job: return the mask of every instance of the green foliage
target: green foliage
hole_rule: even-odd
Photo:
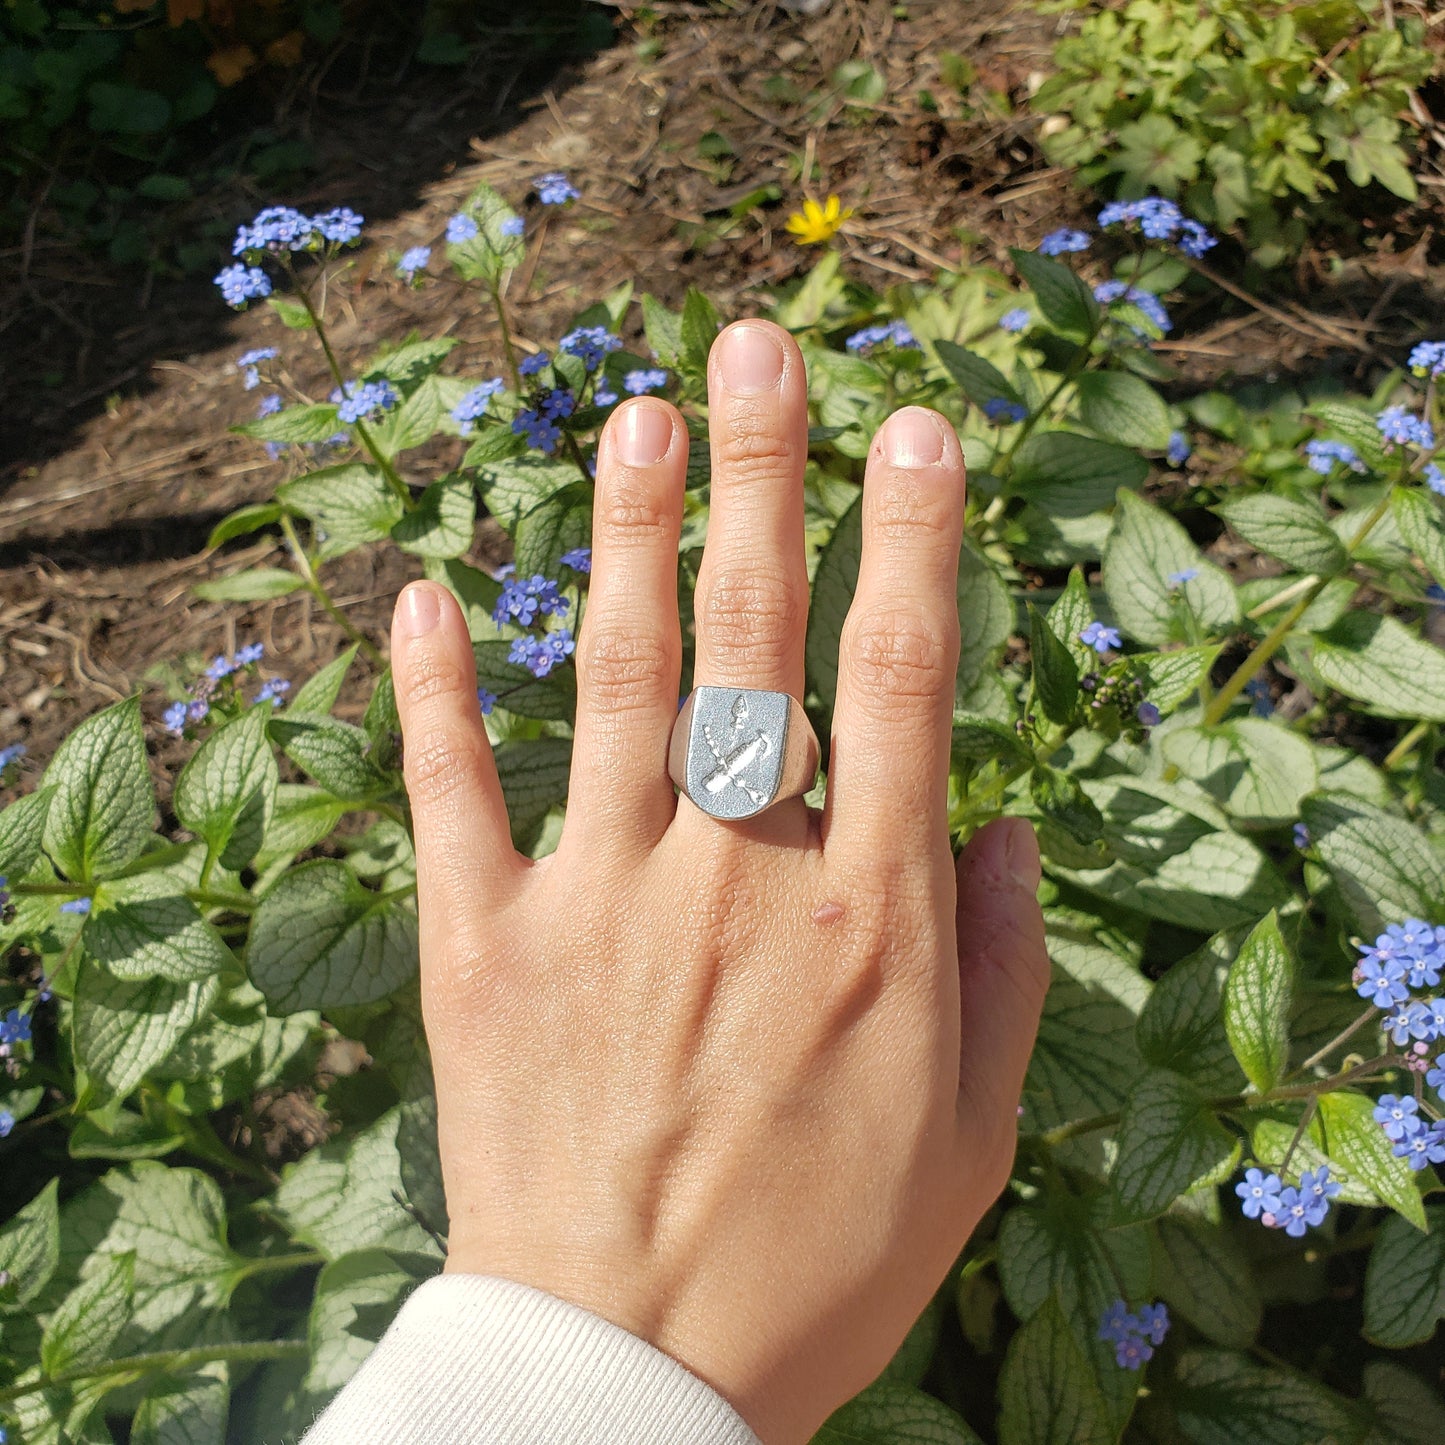
[[[1409,92],[1432,74],[1436,65],[1418,18],[1363,0],[1318,0],[1304,5],[1225,0],[1202,7],[1187,0],[1129,0],[1123,7],[1094,9],[1055,49],[1056,70],[1033,98],[1035,108],[1061,117],[1060,126],[1043,130],[1045,150],[1053,162],[1077,167],[1084,184],[1114,186],[1125,199],[1155,192],[1180,200],[1199,220],[1224,229],[1240,227],[1256,261],[1276,266],[1301,248],[1312,227],[1346,225],[1358,206],[1349,192],[1378,184],[1397,198],[1415,200]]]
[[[1009,1189],[881,1380],[831,1417],[820,1443],[1400,1441],[1438,1438],[1438,1407],[1404,1351],[1436,1339],[1445,1304],[1438,1174],[1409,1167],[1373,1116],[1380,1092],[1412,1093],[1416,1072],[1355,991],[1359,944],[1409,916],[1445,921],[1445,797],[1432,770],[1445,691],[1429,587],[1445,568],[1445,526],[1426,449],[1382,445],[1374,414],[1389,401],[1440,408],[1393,376],[1377,395],[1206,393],[1171,404],[1137,304],[1102,302],[1069,264],[1020,252],[1019,282],[984,268],[877,297],[826,261],[775,300],[810,362],[810,444],[805,489],[810,595],[804,706],[829,737],[844,624],[860,572],[864,465],[872,431],[895,403],[933,404],[958,429],[970,467],[947,814],[957,845],[1001,813],[1030,818],[1040,837],[1052,982],[1022,1095],[1018,1155]],[[0,1241],[0,1415],[20,1439],[251,1440],[293,1431],[345,1383],[412,1289],[439,1269],[448,1225],[431,1071],[419,1014],[416,877],[395,696],[378,638],[359,633],[330,591],[341,558],[389,549],[454,593],[465,615],[515,845],[537,858],[556,847],[565,814],[578,691],[570,659],[529,667],[517,648],[587,624],[592,461],[613,390],[654,351],[695,441],[678,550],[685,670],[695,661],[691,603],[707,531],[706,362],[720,313],[698,290],[676,310],[625,287],[573,319],[620,341],[593,369],[563,350],[533,380],[510,365],[465,433],[453,410],[479,379],[456,374],[451,345],[414,336],[346,364],[348,375],[390,381],[396,405],[343,429],[334,404],[309,396],[242,431],[283,448],[287,480],[216,528],[215,545],[279,527],[290,563],[208,581],[200,595],[241,603],[305,592],[352,640],[284,695],[242,656],[157,670],[170,703],[132,697],[85,720],[33,775],[5,770],[0,863],[12,901],[0,922],[0,1008],[36,1021],[9,1049],[7,1149],[36,1146],[52,1177],[13,1171]],[[1241,1214],[1233,1186],[1241,1163],[1296,1184],[1322,1167],[1341,1187],[1307,1243]],[[483,186],[463,203],[480,235],[453,248],[457,272],[495,306],[526,253],[505,198]],[[499,606],[505,582],[468,561],[483,510],[508,533],[521,575],[553,578],[566,613],[525,623]],[[335,1133],[279,1166],[257,1143],[256,1106],[299,1086],[315,1090]],[[1174,1323],[1141,1376],[1121,1366],[1099,1323],[1117,1301],[1167,1304]],[[549,450],[528,445],[512,420],[564,385],[575,403]],[[157,798],[149,747],[162,721],[191,751]],[[848,338],[880,315],[906,322],[918,346],[847,347]],[[322,1049],[351,1040],[372,1060],[356,1077],[317,1075]],[[1303,449],[1311,438],[1349,444],[1359,461],[1319,473]],[[1193,468],[1163,457],[1186,427],[1209,435]],[[1034,319],[1018,334],[994,324],[1017,303]],[[327,340],[324,314],[289,344]],[[1330,1349],[1297,1327],[1307,1306]]]

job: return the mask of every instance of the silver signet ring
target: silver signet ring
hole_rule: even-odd
[[[803,795],[814,786],[819,758],[819,742],[801,704],[787,693],[699,685],[688,697],[674,724],[669,752],[669,775],[679,790],[711,817],[734,822],[753,817],[783,799]]]

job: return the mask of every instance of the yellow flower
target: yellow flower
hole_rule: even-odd
[[[838,195],[830,195],[823,206],[810,199],[804,200],[802,212],[789,215],[786,224],[787,230],[795,235],[797,245],[821,244],[831,239],[854,213],[853,208],[842,208]]]

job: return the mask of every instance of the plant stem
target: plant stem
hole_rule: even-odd
[[[1203,722],[1205,726],[1214,726],[1222,721],[1235,699],[1282,645],[1295,625],[1328,584],[1330,578],[1316,579],[1286,614],[1255,647],[1226,682],[1205,711]],[[1388,490],[1368,515],[1345,550],[1351,556],[1390,507],[1390,495]]]
[[[1419,721],[1411,728],[1388,753],[1382,763],[1383,770],[1388,771],[1404,760],[1429,730],[1430,723],[1426,721]]]
[[[359,440],[382,472],[387,484],[409,511],[413,504],[410,490],[396,471],[394,465],[378,446],[364,422],[358,420],[353,424]],[[302,285],[293,268],[290,273],[297,284],[297,293],[316,333],[335,384],[344,392],[346,382],[326,333],[322,319],[312,300],[308,288]]]
[[[246,1363],[292,1358],[304,1358],[310,1351],[306,1340],[272,1340],[210,1346],[121,1357],[104,1363],[77,1367],[32,1381],[0,1389],[0,1403],[6,1403],[59,1386],[105,1376],[141,1375],[152,1372],[180,1375],[205,1364],[219,1361]]]
[[[1278,1087],[1264,1094],[1240,1094],[1207,1100],[1207,1106],[1215,1113],[1258,1110],[1291,1099],[1309,1099],[1313,1102],[1318,1096],[1370,1078],[1376,1071],[1397,1065],[1401,1061],[1389,1055],[1367,1061],[1331,1078],[1306,1085]],[[1038,1142],[1051,1147],[1073,1138],[1113,1126],[1120,1122],[1121,1112],[1114,1111],[1062,1124],[1035,1137]]]
[[[510,327],[500,292],[500,288],[497,280],[490,280],[488,285],[501,333],[505,357],[512,380],[514,394],[519,396],[522,390],[521,375]]]
[[[1355,1034],[1362,1027],[1378,1014],[1378,1009],[1371,1004],[1364,1012],[1342,1031],[1307,1059],[1291,1074],[1290,1078],[1296,1078],[1307,1072]]]
[[[351,639],[356,642],[374,663],[383,666],[384,660],[378,648],[352,624],[336,606],[316,573],[313,565],[300,540],[291,517],[283,512],[280,525],[307,588],[323,608]]]
[[[250,1259],[232,1271],[229,1277],[231,1288],[243,1281],[263,1274],[276,1273],[322,1265],[327,1262],[327,1256],[317,1250],[305,1250],[296,1253]]]
[[[1312,574],[1296,580],[1245,614],[1247,620],[1256,620],[1292,600],[1316,584],[1320,579]]]
[[[257,905],[249,895],[236,895],[220,893],[203,889],[186,890],[186,895],[193,902],[209,907],[222,908],[239,912],[253,912]]]

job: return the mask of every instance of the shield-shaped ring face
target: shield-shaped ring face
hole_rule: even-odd
[[[789,695],[778,692],[703,686],[695,688],[686,762],[687,795],[701,808],[718,819],[735,820],[749,818],[769,806],[777,795],[781,781],[790,712]]]

